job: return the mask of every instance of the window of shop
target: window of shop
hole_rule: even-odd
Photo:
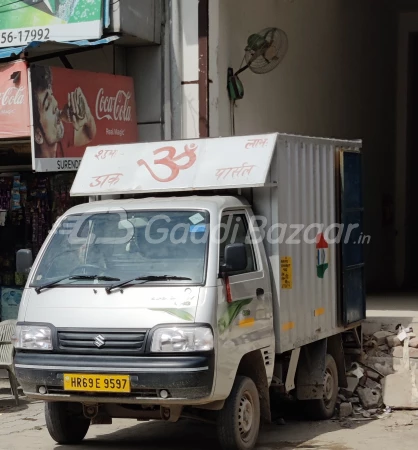
[[[16,259],[17,252],[22,249],[28,249],[32,251],[33,258],[35,258],[56,219],[74,205],[88,201],[87,199],[78,197],[74,198],[70,197],[70,189],[76,173],[44,174],[36,174],[29,172],[8,172],[2,173],[0,168],[0,310],[0,320],[16,319],[22,293],[28,274],[17,272]]]

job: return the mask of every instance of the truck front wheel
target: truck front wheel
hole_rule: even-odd
[[[324,377],[324,384],[323,399],[305,401],[306,412],[309,418],[313,420],[327,420],[332,418],[335,411],[338,394],[338,372],[336,363],[334,359],[331,355],[327,354],[326,357],[326,361]]]
[[[65,403],[51,403],[47,402],[45,405],[45,416],[47,428],[51,437],[59,444],[64,445],[71,445],[78,444],[83,440],[87,433],[90,425],[90,420],[84,417],[81,404]]]
[[[254,383],[249,377],[238,376],[235,381],[233,388],[223,408],[218,415],[217,426],[218,436],[222,449],[227,450],[249,450],[253,449],[258,438],[260,423],[260,403],[258,391]]]

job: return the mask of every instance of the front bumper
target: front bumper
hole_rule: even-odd
[[[108,356],[89,356],[31,353],[17,352],[14,363],[16,374],[25,394],[30,398],[46,400],[103,403],[149,404],[198,404],[210,400],[214,378],[214,354],[203,356],[116,357]],[[127,394],[90,393],[63,391],[63,373],[109,374],[130,375],[131,392]],[[161,389],[167,390],[170,395],[168,399],[163,399],[158,395]],[[42,386],[46,388],[46,394],[40,394],[38,389]]]

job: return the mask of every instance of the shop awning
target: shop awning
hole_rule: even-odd
[[[68,42],[57,42],[53,41],[39,42],[32,42],[26,46],[2,48],[0,50],[0,60],[4,60],[19,57],[24,53],[26,58],[30,59],[35,57],[46,56],[50,54],[54,54],[70,52],[78,48],[84,48],[107,45],[119,39],[119,36],[111,36],[93,41],[91,40],[83,40]]]

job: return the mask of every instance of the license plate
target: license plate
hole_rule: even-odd
[[[96,392],[121,393],[130,393],[130,379],[128,375],[104,375],[82,374],[64,374],[64,390],[69,391]]]

